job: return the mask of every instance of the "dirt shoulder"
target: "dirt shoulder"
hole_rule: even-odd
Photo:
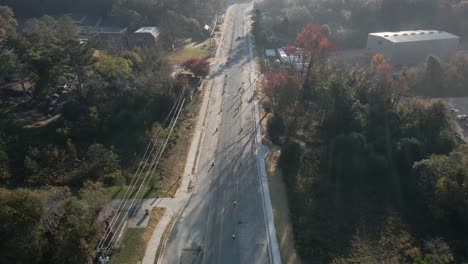
[[[152,176],[159,180],[157,188],[158,186],[160,189],[160,196],[167,197],[174,197],[182,181],[182,178],[190,146],[193,139],[195,128],[198,118],[198,114],[200,110],[203,99],[203,93],[198,93],[194,98],[194,99],[187,107],[177,129],[176,143],[160,165],[157,172]],[[160,176],[164,176],[163,180]]]
[[[280,154],[279,148],[274,147],[267,156],[265,160],[266,167],[269,180],[269,185],[276,231],[282,259],[282,263],[287,264],[302,264],[300,258],[295,249],[295,244],[294,242],[292,224],[290,218],[290,213],[286,188],[281,171],[278,168],[277,164]]]
[[[216,43],[213,39],[210,38],[200,43],[191,42],[191,40],[187,40],[187,44],[175,50],[170,52],[167,56],[170,63],[176,66],[180,65],[185,61],[191,58],[195,57],[201,59],[207,59],[211,57],[212,50]]]
[[[151,212],[150,218],[148,224],[147,228],[129,228],[126,233],[122,241],[121,247],[116,255],[112,259],[112,263],[121,264],[126,264],[141,263],[147,246],[153,232],[160,220],[163,216],[167,208],[154,208]]]

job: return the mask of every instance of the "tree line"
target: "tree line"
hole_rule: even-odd
[[[80,263],[87,262],[103,229],[96,219],[104,203],[109,200],[104,191],[108,187],[124,185],[130,182],[132,173],[149,140],[153,130],[161,124],[183,87],[170,78],[171,68],[159,49],[137,49],[128,51],[110,50],[95,50],[92,43],[80,43],[76,34],[76,28],[69,17],[54,18],[47,16],[27,20],[24,32],[18,29],[18,23],[11,8],[0,5],[0,54],[3,62],[0,66],[1,85],[14,83],[32,91],[31,96],[23,92],[21,102],[2,98],[0,117],[0,212],[1,230],[0,263],[20,262],[29,263]],[[16,113],[30,112],[44,117],[48,114],[56,116],[55,120],[36,128],[28,128],[16,117]],[[175,144],[177,139],[175,135],[168,144],[169,148]],[[150,188],[157,185],[157,179],[152,179],[149,184]],[[66,83],[68,93],[60,93]]]
[[[264,12],[265,33],[279,40],[281,44],[285,44],[283,40],[293,39],[303,25],[309,22],[320,25],[324,25],[330,37],[341,49],[352,48],[362,48],[369,32],[383,32],[427,28],[446,31],[466,39],[468,20],[466,13],[468,6],[462,1],[428,0],[422,1],[400,0],[360,1],[362,0],[344,1],[315,0],[311,1],[295,0],[290,1],[278,0],[267,0],[257,6]]]
[[[442,59],[432,56],[427,58],[424,64],[408,67],[402,69],[402,74],[408,81],[409,87],[414,94],[431,97],[460,97],[467,96],[468,92],[465,85],[468,81],[468,68],[465,66],[468,65],[468,54],[464,51],[459,51],[448,58]]]
[[[401,100],[416,87],[430,91],[429,82],[405,74],[395,77],[392,68],[381,54],[375,55],[367,67],[353,67],[325,60],[323,55],[329,50],[327,31],[318,26],[305,25],[298,35],[296,42],[309,66],[302,71],[288,69],[266,72],[262,85],[266,97],[262,103],[268,117],[267,130],[269,138],[281,147],[279,165],[285,177],[297,250],[306,261],[325,263],[387,262],[392,263],[457,263],[466,261],[468,255],[465,246],[468,240],[466,235],[468,203],[466,183],[468,176],[465,172],[466,146],[459,144],[453,131],[450,113],[445,104],[437,100]],[[433,67],[433,58],[428,58],[426,69]]]
[[[68,0],[63,1],[59,0],[45,0],[41,1],[21,0],[4,0],[0,4],[10,6],[21,19],[36,18],[46,15],[55,16],[61,16],[66,14],[85,15],[92,17],[103,17],[107,26],[117,26],[128,27],[131,32],[143,26],[158,26],[163,34],[162,40],[171,44],[178,38],[185,38],[190,37],[196,39],[201,39],[207,36],[203,34],[203,25],[211,23],[216,13],[222,11],[225,6],[225,0],[211,0],[207,1],[189,0],[166,1],[154,0],[106,0],[100,1],[80,0],[76,1]]]
[[[0,5],[10,6],[14,11],[18,17],[23,18],[40,17],[47,14],[50,15],[61,15],[69,13],[78,13],[82,14],[85,13],[89,15],[102,16],[107,15],[112,7],[114,0],[102,0],[98,1],[88,0],[43,0],[39,1],[21,0],[1,0]]]

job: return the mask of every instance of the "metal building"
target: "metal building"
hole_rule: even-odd
[[[445,57],[456,51],[459,45],[459,37],[444,31],[428,30],[416,30],[412,31],[387,32],[373,33],[368,33],[367,48],[368,52],[374,54],[379,53],[383,54],[389,63],[396,65],[403,65],[416,64],[424,61],[428,55],[434,55],[440,57]]]
[[[159,39],[160,33],[159,29],[156,27],[142,27],[129,36],[128,41],[131,48],[137,47],[141,47],[152,48],[157,47]]]

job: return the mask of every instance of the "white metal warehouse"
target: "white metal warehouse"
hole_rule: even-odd
[[[423,62],[427,56],[432,55],[440,57],[446,57],[457,50],[459,43],[459,37],[444,31],[428,30],[417,30],[413,31],[387,32],[373,33],[369,33],[367,41],[367,50],[371,53],[382,53],[390,63],[394,65],[405,65]]]
[[[130,48],[139,47],[153,48],[157,47],[159,41],[160,33],[158,27],[142,27],[129,36],[128,41]]]

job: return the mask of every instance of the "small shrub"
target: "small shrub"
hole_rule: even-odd
[[[280,139],[284,134],[286,129],[284,120],[281,115],[277,114],[274,114],[268,121],[267,127],[268,133],[272,141],[276,144],[281,144]]]
[[[279,161],[279,166],[283,171],[286,176],[286,182],[294,176],[296,175],[299,169],[300,163],[301,152],[301,148],[299,144],[294,142],[292,142],[283,146],[281,150],[281,155]]]

